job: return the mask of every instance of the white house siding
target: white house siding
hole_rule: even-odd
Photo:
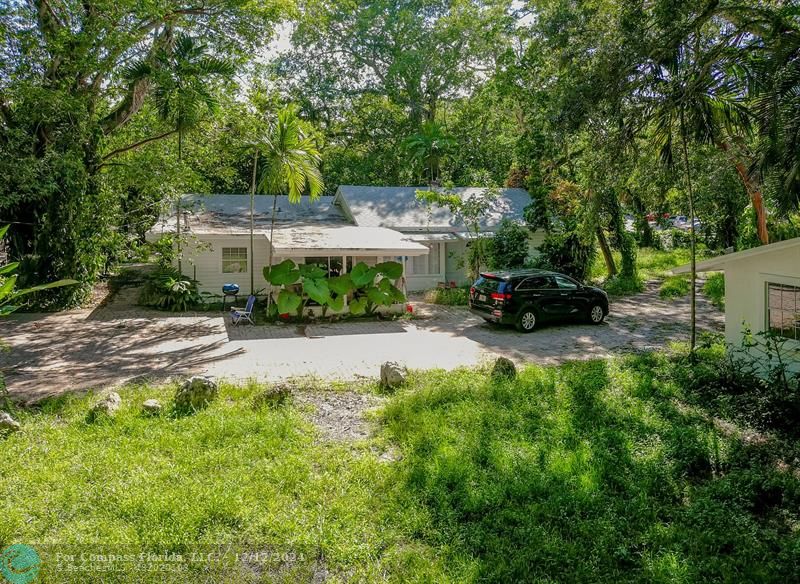
[[[222,273],[222,247],[243,247],[248,249],[248,256],[250,251],[250,244],[249,235],[242,236],[203,236],[202,240],[191,240],[184,248],[182,267],[184,275],[196,278],[199,283],[199,291],[222,295],[222,284],[229,283],[239,284],[242,295],[250,294],[250,272],[228,273]],[[268,264],[269,248],[267,239],[262,236],[257,236],[254,240],[254,285],[257,291],[265,288],[267,284],[263,277],[263,268]],[[273,262],[277,263],[281,258],[274,258]],[[250,258],[248,257],[248,270],[250,266]]]
[[[745,326],[755,333],[767,330],[767,298],[766,293],[767,283],[785,284],[800,287],[800,250],[797,246],[790,248],[739,259],[728,263],[725,268],[726,297],[725,295],[726,340],[734,346],[740,346]],[[794,358],[800,364],[800,343],[791,341],[786,344],[795,349]]]
[[[459,285],[469,283],[469,279],[467,275],[466,267],[464,265],[464,255],[466,251],[466,242],[461,241],[455,242],[447,242],[445,249],[446,260],[445,263],[445,281],[449,282],[454,281]]]

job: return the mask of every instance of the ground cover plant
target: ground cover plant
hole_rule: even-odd
[[[748,403],[723,398],[732,389],[724,350],[716,343],[701,344],[693,367],[684,351],[639,354],[601,361],[574,362],[558,367],[525,366],[516,379],[492,379],[485,368],[417,373],[373,415],[374,436],[356,443],[328,442],[307,419],[308,407],[295,398],[280,406],[262,405],[263,386],[222,384],[219,398],[205,410],[189,415],[142,416],[140,403],[153,396],[167,403],[175,387],[136,386],[121,391],[123,406],[117,417],[89,423],[85,414],[93,398],[64,398],[18,414],[24,430],[2,440],[5,464],[0,471],[0,547],[13,542],[79,544],[98,542],[152,552],[183,552],[216,546],[275,553],[265,565],[241,560],[222,565],[200,559],[171,581],[307,581],[324,576],[330,581],[459,582],[557,581],[570,582],[796,582],[800,560],[800,481],[797,436],[780,427],[746,426],[737,411]],[[172,577],[133,569],[105,575],[107,582],[163,582]],[[43,582],[85,581],[84,575],[52,574],[43,566]],[[308,389],[339,391],[316,383]],[[359,391],[379,393],[369,384]]]
[[[425,301],[435,304],[453,306],[461,305],[466,306],[469,300],[469,287],[462,286],[455,288],[437,288],[426,291],[425,296]]]

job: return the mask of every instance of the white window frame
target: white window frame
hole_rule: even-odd
[[[800,294],[800,285],[777,281],[773,279],[766,279],[764,283],[765,285],[764,291],[765,295],[764,315],[765,319],[765,330],[770,332],[774,329],[771,326],[771,313],[773,309],[770,305],[770,286],[794,288],[796,297],[794,311],[795,318],[800,320],[800,307],[797,299]],[[775,333],[783,339],[797,343],[800,342],[800,328],[796,324],[794,328],[795,332],[795,337],[786,336],[781,333]],[[781,307],[773,310],[780,312],[789,312]]]
[[[226,274],[233,274],[248,273],[249,267],[248,248],[239,246],[221,247],[221,273]],[[244,268],[237,271],[235,270],[226,269],[226,265],[229,265],[234,262],[243,267]],[[242,257],[226,257],[226,251],[229,256],[235,250],[239,255],[243,251],[244,253]]]

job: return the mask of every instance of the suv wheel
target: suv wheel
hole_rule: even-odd
[[[527,333],[533,331],[536,325],[536,314],[532,308],[525,308],[518,315],[516,323],[516,327],[518,331]]]
[[[603,308],[600,304],[594,304],[590,309],[588,315],[590,323],[598,325],[602,323],[605,317],[605,312]]]

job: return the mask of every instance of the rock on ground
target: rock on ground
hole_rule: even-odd
[[[509,359],[505,357],[498,357],[492,369],[491,376],[494,379],[514,379],[517,374],[517,370],[515,364]]]
[[[177,391],[174,399],[176,408],[182,410],[196,410],[204,408],[212,402],[218,396],[218,384],[212,379],[207,377],[195,376],[186,380]]]
[[[21,427],[20,423],[13,418],[9,413],[0,410],[0,434],[8,432],[14,432],[19,431]]]
[[[149,399],[142,403],[142,411],[147,414],[153,415],[157,415],[161,412],[163,408],[162,404],[158,400],[154,399]]]
[[[111,392],[93,406],[92,411],[93,415],[103,414],[108,416],[112,416],[116,414],[122,402],[121,398],[117,392]]]
[[[381,384],[383,387],[393,389],[399,387],[405,383],[407,376],[407,369],[396,362],[384,362],[381,366],[380,372]]]

